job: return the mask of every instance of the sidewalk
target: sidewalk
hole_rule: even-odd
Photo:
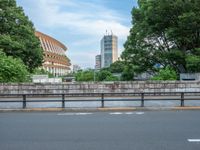
[[[193,106],[191,107],[114,107],[96,108],[35,108],[17,109],[0,109],[0,112],[98,112],[115,111],[165,111],[182,110],[200,110],[200,106]]]

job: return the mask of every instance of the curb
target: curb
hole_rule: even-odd
[[[36,108],[18,109],[0,109],[0,112],[98,112],[115,111],[168,111],[185,110],[200,110],[200,107],[198,106],[196,107],[119,107],[111,108],[113,107],[103,108]]]

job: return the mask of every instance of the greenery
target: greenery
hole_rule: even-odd
[[[109,69],[108,68],[104,68],[106,69],[103,69],[97,72],[98,71],[93,72],[95,71],[91,69],[85,70],[86,71],[81,70],[76,73],[75,72],[75,77],[76,81],[117,81],[119,80],[118,77],[113,76],[111,72],[107,70]]]
[[[76,73],[75,74],[75,80],[78,81],[94,81],[94,71],[93,70],[89,70],[83,71],[81,70]]]
[[[51,73],[43,69],[39,68],[35,68],[33,71],[32,75],[48,75],[49,78],[51,78],[55,76]]]
[[[5,52],[7,56],[12,56],[15,58],[20,58],[28,68],[29,71],[33,72],[33,69],[38,67],[42,65],[43,59],[43,52],[40,46],[40,44],[39,40],[35,35],[35,30],[32,23],[24,13],[22,7],[18,7],[15,0],[1,0],[0,3],[0,26],[1,24],[0,33],[0,49],[1,49]]]
[[[123,72],[124,68],[124,64],[125,65],[123,61],[119,61],[119,60],[111,64],[109,68],[107,69],[112,73],[119,73]]]
[[[29,81],[29,71],[28,73],[27,68],[19,58],[14,58],[11,56],[6,56],[0,49],[0,82],[4,83],[11,82],[25,82]]]
[[[106,81],[104,80],[108,79],[109,76],[112,76],[112,73],[110,71],[104,70],[102,70],[98,72],[97,75],[97,80],[100,81]]]
[[[121,76],[121,80],[125,81],[129,81],[133,80],[134,74],[134,66],[129,65],[125,65],[127,66],[124,66],[124,69]]]
[[[156,74],[152,79],[153,80],[177,80],[177,75],[175,71],[171,68],[169,67],[164,68],[160,69],[158,73],[157,72],[157,76]]]
[[[132,72],[139,73],[146,72],[150,71],[155,73],[159,70],[154,66],[158,65],[158,64],[164,68],[168,66],[178,73],[191,72],[200,72],[200,6],[200,0],[138,0],[138,7],[132,9],[132,23],[133,25],[130,31],[130,34],[124,46],[125,50],[122,55],[122,58],[127,66],[134,65]],[[125,76],[129,76],[127,67],[125,72]]]

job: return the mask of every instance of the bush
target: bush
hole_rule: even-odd
[[[29,71],[28,73],[27,68],[23,63],[21,59],[14,58],[11,56],[6,56],[1,50],[0,53],[0,82],[4,83],[11,82],[27,82],[29,79]]]
[[[168,67],[164,68],[163,68],[159,70],[158,74],[153,77],[152,80],[177,80],[177,74],[172,68]]]

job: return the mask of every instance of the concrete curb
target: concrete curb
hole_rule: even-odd
[[[0,112],[98,112],[115,111],[164,111],[187,110],[200,110],[200,106],[195,106],[197,107],[124,107],[106,108],[36,108],[18,109],[0,109]]]

